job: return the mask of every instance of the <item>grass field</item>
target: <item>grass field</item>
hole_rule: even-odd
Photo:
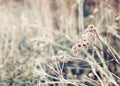
[[[0,86],[120,86],[120,0],[0,0]]]

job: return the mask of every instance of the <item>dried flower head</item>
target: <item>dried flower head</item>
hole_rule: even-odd
[[[59,61],[67,63],[69,60],[69,58],[63,55],[59,56],[58,59]]]
[[[96,30],[95,26],[91,24],[89,25],[88,26],[85,30],[85,34],[87,32],[95,32]]]
[[[77,43],[76,45],[79,50],[81,47],[81,43]]]
[[[83,45],[82,45],[84,49],[87,49],[89,47],[90,43],[90,42],[86,40],[87,41],[83,41]]]
[[[95,36],[96,29],[94,25],[90,24],[92,25],[88,25],[87,29],[85,29],[85,32],[82,36],[83,40],[90,40],[94,38]]]
[[[96,76],[92,73],[90,73],[88,74],[89,78],[94,79],[95,77]]]
[[[58,55],[64,55],[65,53],[61,50],[59,50],[58,53]]]
[[[89,26],[88,24],[88,28],[94,28],[94,25],[90,24]]]
[[[89,39],[94,37],[96,35],[92,32],[87,32],[86,35],[87,35]]]
[[[74,55],[78,55],[80,51],[82,48],[82,44],[80,43],[75,44],[72,48],[72,52]]]
[[[78,43],[76,44],[72,47],[72,51],[74,55],[78,55],[81,50],[84,49],[88,49],[89,45],[90,47],[91,38],[93,41],[93,37],[94,39],[96,29],[94,25],[90,24],[92,25],[89,25],[87,29],[86,28],[85,33],[82,34],[82,39],[83,39],[82,43]]]
[[[120,15],[116,15],[115,18],[116,21],[119,21],[120,19]]]

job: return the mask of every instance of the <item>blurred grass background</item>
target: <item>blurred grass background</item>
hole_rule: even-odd
[[[51,57],[58,54],[57,53],[60,49],[68,53],[69,53],[73,45],[78,42],[81,42],[81,36],[85,29],[89,24],[94,24],[98,28],[98,32],[102,37],[106,39],[115,50],[119,57],[120,54],[120,18],[120,0],[0,0],[0,86],[57,86],[52,84],[42,85],[39,84],[46,81],[43,80],[41,81],[41,74],[33,73],[34,68],[35,68],[37,63],[43,65],[51,62]],[[79,69],[80,65],[86,64],[86,62],[67,61],[64,65],[63,73],[65,78],[70,79],[75,79],[81,80],[81,77],[88,74],[92,70]],[[115,62],[111,62],[107,64],[110,71],[116,74],[120,78],[120,67]],[[82,83],[86,84],[88,86],[98,86],[93,84],[91,84],[87,79],[82,79]],[[104,60],[106,61],[112,59],[105,54],[104,55]],[[112,84],[108,85],[107,81],[105,86],[115,86]],[[43,67],[48,73],[47,67]],[[120,85],[120,81],[118,78],[117,81]],[[38,64],[37,66],[38,70],[39,68]],[[72,66],[76,64],[78,66]],[[42,77],[42,78],[46,79],[46,77]],[[60,86],[64,86],[62,83]],[[68,86],[72,86],[69,83]],[[84,84],[79,86],[85,86]],[[50,80],[51,81],[57,81],[55,80]],[[50,81],[47,79],[48,83]],[[120,59],[120,57],[116,58]]]

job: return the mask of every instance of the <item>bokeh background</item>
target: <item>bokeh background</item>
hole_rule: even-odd
[[[72,46],[78,42],[81,42],[81,37],[84,31],[89,24],[93,24],[97,29],[97,31],[101,37],[103,37],[111,46],[115,50],[114,54],[119,61],[120,57],[120,29],[120,0],[0,0],[0,86],[58,86],[56,85],[63,86],[80,86],[78,85],[74,85],[66,83],[64,84],[59,83],[59,80],[53,79],[41,74],[41,68],[49,74],[53,76],[57,77],[53,71],[47,65],[55,62],[50,59],[54,59],[57,54],[58,58],[61,53],[66,55],[66,53],[72,56],[71,51]],[[66,80],[69,79],[72,81],[76,80],[80,80],[81,86],[101,86],[97,78],[90,80],[88,75],[92,72],[89,65],[84,61],[71,61],[65,60],[59,63],[59,67],[64,63],[63,71],[62,69],[63,76]],[[117,78],[115,80],[119,86],[120,82],[120,67],[115,61],[111,61],[106,64],[109,72],[116,74]],[[103,51],[103,59],[105,62],[113,59]],[[105,86],[117,86],[112,83],[108,83],[108,77],[103,82]],[[106,46],[100,46],[103,50],[107,51]],[[97,57],[93,56],[96,61],[100,62]],[[92,52],[92,50],[88,50],[88,54]],[[97,72],[100,77],[99,71],[97,71]],[[84,56],[83,53],[80,55]],[[52,66],[57,70],[56,67]],[[77,56],[80,58],[82,57]],[[86,76],[87,78],[83,77]]]

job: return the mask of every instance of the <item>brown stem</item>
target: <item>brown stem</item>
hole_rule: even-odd
[[[94,44],[95,47],[100,51],[104,52],[113,58],[116,63],[120,66],[120,64],[118,60],[115,58],[117,57],[115,57],[110,53],[101,49],[96,45]]]

